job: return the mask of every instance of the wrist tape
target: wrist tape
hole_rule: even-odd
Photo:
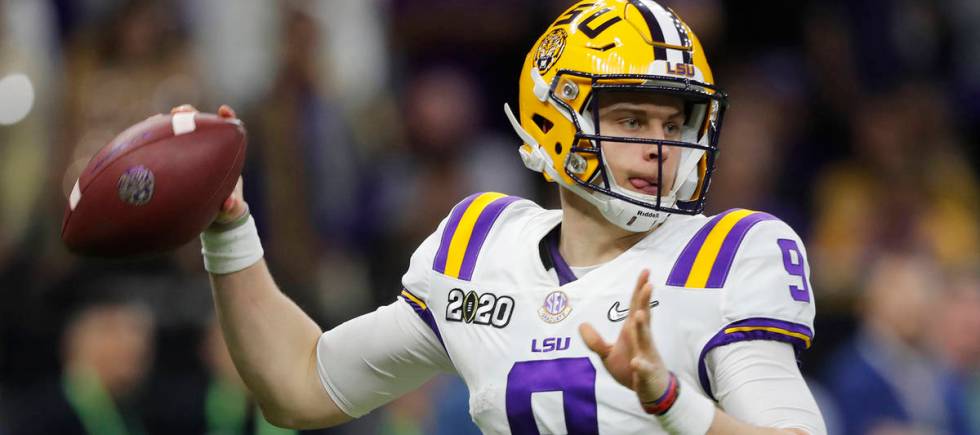
[[[242,270],[256,263],[263,257],[264,253],[254,220],[251,215],[247,215],[241,223],[222,228],[214,228],[208,229],[201,233],[202,253],[205,269],[212,274],[228,274]]]
[[[668,433],[676,435],[704,435],[708,430],[714,418],[715,407],[711,400],[697,393],[693,387],[685,381],[678,379],[678,385],[675,399],[673,405],[663,413],[657,416],[660,423]]]
[[[641,403],[646,413],[660,416],[666,413],[673,405],[676,401],[680,388],[678,379],[673,372],[669,372],[669,381],[668,386],[664,393],[656,400]]]

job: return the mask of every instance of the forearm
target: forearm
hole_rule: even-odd
[[[254,395],[269,420],[280,425],[295,427],[321,426],[339,423],[348,419],[333,403],[319,383],[316,367],[316,346],[321,330],[298,306],[278,289],[263,260],[243,270],[228,274],[211,274],[211,281],[217,315],[232,358],[241,376]]]

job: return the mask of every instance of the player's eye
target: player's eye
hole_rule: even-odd
[[[639,119],[635,117],[627,117],[620,119],[619,124],[625,129],[631,131],[639,130],[643,126],[643,122]]]
[[[679,137],[681,131],[681,127],[677,123],[669,122],[664,125],[664,131],[665,137],[671,138],[674,137]]]

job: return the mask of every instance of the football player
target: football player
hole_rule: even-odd
[[[519,118],[507,107],[506,112],[523,143],[519,150],[525,165],[560,186],[562,209],[546,211],[531,201],[498,193],[477,193],[461,201],[413,254],[398,301],[324,332],[278,289],[262,260],[263,250],[239,188],[225,203],[217,222],[202,235],[204,263],[211,275],[217,311],[233,360],[270,420],[280,425],[303,428],[338,424],[363,415],[445,371],[459,374],[469,387],[471,417],[487,434],[791,434],[825,434],[823,419],[796,364],[796,353],[810,346],[813,336],[814,303],[805,249],[793,229],[769,214],[736,208],[712,217],[701,215],[714,168],[727,96],[715,85],[703,49],[692,31],[674,12],[650,0],[584,0],[562,13],[529,51],[520,77]],[[228,107],[220,108],[222,116],[235,116]]]

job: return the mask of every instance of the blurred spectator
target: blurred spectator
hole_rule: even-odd
[[[205,332],[201,354],[211,378],[205,394],[204,410],[206,434],[243,434],[278,435],[296,434],[294,430],[282,429],[271,425],[262,415],[260,410],[249,397],[249,392],[240,377],[232,361],[218,323],[214,319]]]
[[[446,374],[437,376],[421,387],[395,400],[384,408],[380,414],[381,422],[378,433],[384,435],[477,435],[482,434],[469,414],[469,393],[465,384],[459,376]]]
[[[185,350],[198,347],[199,331],[211,309],[197,242],[168,258],[127,263],[111,272],[126,279],[106,287],[136,289],[154,311],[152,319],[121,313],[142,310],[127,297],[73,308],[72,331],[92,331],[96,325],[126,324],[132,333],[159,326],[151,394],[68,367],[68,338],[92,333],[65,332],[65,354],[55,356],[63,309],[44,300],[64,301],[93,278],[90,263],[68,254],[57,239],[66,195],[89,156],[127,126],[183,102],[211,111],[218,103],[232,103],[250,128],[250,152],[245,173],[246,191],[262,233],[269,263],[283,288],[327,327],[393,298],[412,251],[465,195],[488,189],[526,197],[554,208],[555,188],[523,168],[515,150],[519,142],[499,110],[505,101],[516,102],[518,72],[527,49],[543,28],[572,1],[374,0],[353,1],[173,0],[0,0],[0,296],[0,435],[14,422],[18,433],[62,433],[43,424],[84,424],[57,380],[38,388],[40,378],[58,377],[102,398],[132,432],[143,413],[146,433],[205,433],[208,390],[226,398],[226,421],[249,426],[259,422],[227,366],[210,352],[221,347],[211,339],[203,346],[207,364]],[[718,80],[731,96],[708,212],[741,206],[769,211],[792,224],[806,239],[819,304],[815,350],[804,355],[804,373],[828,367],[827,396],[842,402],[820,400],[832,433],[852,433],[855,421],[876,422],[877,433],[939,430],[957,434],[959,415],[973,416],[972,434],[980,431],[980,340],[971,332],[980,328],[980,187],[977,143],[980,133],[980,2],[973,0],[878,0],[779,2],[738,2],[734,0],[665,0],[698,30]],[[447,375],[385,409],[328,433],[460,433],[468,420],[465,384]],[[135,363],[139,339],[122,340],[130,378],[142,378],[147,362]],[[852,341],[840,346],[856,317],[862,328]],[[86,346],[103,346],[102,340],[85,338]],[[107,327],[106,338],[125,333]],[[939,269],[950,279],[932,279]]]
[[[205,329],[198,352],[206,372],[206,378],[197,382],[187,376],[169,380],[165,383],[156,383],[146,414],[148,434],[158,434],[261,435],[286,435],[298,432],[275,427],[264,419],[258,406],[253,402],[230,357],[217,320],[213,318]]]
[[[67,105],[68,135],[62,157],[68,170],[63,180],[59,180],[63,193],[68,192],[89,157],[125,128],[154,114],[169,112],[170,108],[182,103],[199,104],[199,90],[194,67],[187,52],[186,35],[179,25],[177,10],[171,1],[147,2],[128,0],[103,22],[92,23],[67,47]]]
[[[933,340],[939,355],[954,377],[953,388],[958,390],[967,397],[964,413],[970,417],[971,433],[980,433],[980,339],[976,334],[966,331],[980,331],[980,267],[973,267],[954,274],[946,290],[939,292],[938,311],[939,315],[932,324]]]
[[[251,154],[246,170],[246,196],[262,232],[267,261],[285,290],[321,318],[326,314],[333,321],[346,320],[350,313],[366,310],[366,280],[363,276],[361,233],[363,225],[359,220],[362,159],[343,114],[331,98],[318,65],[324,55],[319,24],[305,9],[284,5],[280,70],[271,90],[253,111],[245,114],[252,136]]]
[[[890,249],[916,249],[926,251],[946,267],[958,267],[975,262],[980,254],[980,190],[954,130],[948,128],[949,110],[934,88],[918,84],[911,84],[895,92],[881,95],[864,102],[854,114],[854,158],[826,169],[816,181],[814,209],[816,213],[810,250],[815,270],[834,271],[813,275],[819,287],[830,298],[851,298],[870,261],[883,251]]]
[[[154,325],[153,316],[145,306],[122,293],[122,289],[102,289],[103,295],[88,295],[88,299],[68,318],[62,338],[62,373],[59,380],[40,385],[10,404],[12,410],[8,413],[11,434],[58,434],[119,435],[144,433],[135,398],[136,392],[148,370],[152,358]]]
[[[808,114],[804,99],[804,85],[799,57],[788,53],[774,52],[761,56],[752,65],[742,66],[731,72],[724,85],[735,108],[727,112],[722,128],[724,141],[720,147],[722,156],[712,183],[707,214],[714,214],[736,207],[767,211],[778,216],[802,233],[803,211],[799,199],[806,187],[797,180],[806,179],[806,173],[789,164],[800,162],[799,154],[808,154],[802,145],[803,127]]]
[[[474,422],[469,411],[469,392],[467,386],[459,376],[446,376],[432,394],[430,400],[436,404],[433,418],[434,424],[426,433],[437,435],[481,435],[480,431]]]
[[[934,297],[944,284],[938,270],[928,258],[913,255],[892,253],[883,256],[873,263],[863,298],[861,328],[851,341],[840,349],[830,363],[825,379],[826,384],[837,403],[843,433],[847,435],[943,433],[969,435],[964,398],[956,387],[954,375],[931,353],[929,325],[938,307]]]
[[[436,229],[441,220],[448,215],[454,205],[470,194],[483,191],[497,191],[517,196],[532,197],[534,174],[523,167],[517,152],[518,139],[487,130],[482,107],[483,97],[473,74],[454,66],[440,65],[421,70],[406,86],[403,107],[405,142],[403,146],[380,155],[368,189],[371,193],[371,210],[368,214],[370,226],[378,230],[384,249],[375,248],[380,256],[374,266],[381,269],[371,275],[378,278],[375,289],[380,292],[378,302],[386,302],[400,285],[400,278],[415,247]]]
[[[53,104],[57,103],[55,58],[57,46],[50,6],[45,2],[0,2],[0,271],[9,256],[23,243],[37,213],[44,186],[44,166],[51,157],[51,120]]]

